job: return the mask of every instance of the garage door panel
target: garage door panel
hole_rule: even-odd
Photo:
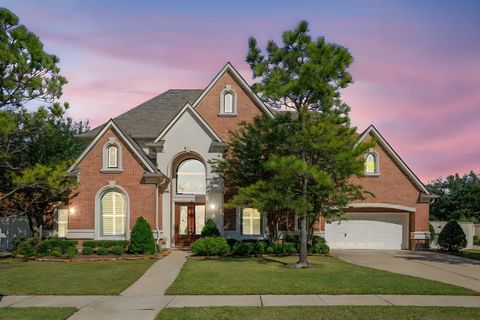
[[[408,214],[376,213],[369,214],[363,213],[351,213],[345,216],[345,220],[325,224],[325,237],[329,246],[333,249],[401,249],[407,247],[406,237],[408,236]]]

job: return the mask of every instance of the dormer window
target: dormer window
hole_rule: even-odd
[[[230,85],[226,85],[222,92],[221,91],[220,100],[220,110],[219,115],[222,116],[236,116],[237,112],[236,99],[236,94],[234,90],[232,89]]]
[[[108,142],[103,146],[102,172],[122,172],[122,152],[121,146],[115,138],[110,138]]]
[[[107,149],[108,164],[108,168],[118,168],[118,148],[114,145],[110,145]]]
[[[378,156],[375,152],[371,151],[366,154],[365,161],[365,174],[368,175],[377,175],[379,174],[378,161]]]

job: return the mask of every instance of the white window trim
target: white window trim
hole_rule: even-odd
[[[365,154],[364,161],[364,172],[365,176],[378,176],[380,175],[379,158],[378,154],[375,150],[371,149]],[[374,172],[367,172],[366,163],[367,157],[370,155],[372,155],[374,159],[375,168]]]
[[[224,89],[222,91],[220,95],[220,105],[219,116],[229,117],[234,117],[238,115],[237,102],[237,95],[230,85],[226,85]],[[228,95],[228,93],[232,94],[232,112],[225,112],[225,100],[224,98],[227,93]]]
[[[122,159],[122,149],[121,145],[116,138],[110,137],[108,142],[104,144],[103,148],[102,157],[102,167],[101,172],[104,173],[108,173],[123,172]],[[109,167],[109,154],[108,149],[112,146],[113,146],[117,148],[117,167]]]
[[[117,185],[115,181],[110,181],[109,184],[101,188],[97,193],[95,197],[95,221],[94,225],[95,231],[94,235],[95,239],[114,240],[119,239],[117,240],[127,239],[127,241],[130,237],[130,201],[129,196],[125,189],[118,185]],[[101,229],[102,227],[102,211],[101,200],[104,194],[109,191],[114,191],[122,193],[125,197],[126,201],[125,226],[125,234],[122,236],[104,236]]]
[[[244,226],[243,221],[244,223],[244,218],[243,213],[244,215],[244,209],[256,209],[254,208],[242,208],[241,211],[241,217],[240,221],[241,225],[241,235],[244,236],[261,236],[262,234],[262,229],[263,223],[262,218],[262,214],[259,212],[260,215],[258,219],[259,219],[260,224],[259,225],[259,233],[245,233]],[[249,220],[250,227],[253,232],[253,222],[254,218],[251,217],[247,220]]]

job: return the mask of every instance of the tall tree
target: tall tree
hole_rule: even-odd
[[[438,178],[427,185],[427,188],[433,193],[440,196],[430,205],[430,219],[435,220],[442,220],[446,221],[453,220],[464,220],[476,222],[480,222],[480,175],[472,171],[462,176],[458,174],[451,175],[446,178]]]
[[[45,103],[51,103],[60,97],[62,93],[62,88],[67,82],[65,78],[59,74],[60,70],[57,65],[60,60],[54,55],[49,54],[44,51],[42,43],[36,35],[31,32],[24,26],[19,24],[19,20],[17,16],[6,8],[0,8],[0,109],[22,107],[27,101],[38,100]]]
[[[87,123],[77,123],[65,115],[68,104],[62,105],[55,103],[48,107],[41,107],[36,111],[28,111],[24,108],[13,110],[0,111],[0,214],[5,215],[26,215],[30,223],[30,227],[36,238],[41,236],[43,227],[48,221],[47,216],[53,212],[53,207],[61,201],[65,201],[70,189],[76,182],[65,174],[68,166],[81,151],[85,144],[75,139],[75,135],[89,128]]]
[[[266,167],[270,169],[278,183],[288,185],[290,194],[295,200],[290,204],[300,217],[300,240],[299,267],[308,267],[307,252],[308,218],[320,214],[340,214],[350,199],[361,197],[360,187],[349,183],[349,176],[362,173],[363,163],[361,156],[368,146],[362,144],[356,145],[356,129],[350,127],[349,106],[341,100],[341,90],[352,84],[352,78],[347,69],[354,60],[346,48],[333,43],[327,43],[322,36],[314,40],[309,34],[308,23],[302,20],[294,31],[287,31],[282,34],[283,45],[279,46],[273,41],[268,42],[265,54],[258,47],[255,38],[250,38],[247,59],[256,80],[253,88],[265,102],[280,109],[292,109],[298,114],[295,123],[296,131],[288,140],[290,154],[276,157],[266,162]]]

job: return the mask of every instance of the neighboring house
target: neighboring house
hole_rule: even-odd
[[[151,224],[155,236],[167,247],[188,245],[198,237],[206,219],[212,218],[225,236],[239,239],[261,238],[264,234],[264,220],[255,208],[224,210],[224,194],[222,184],[211,170],[210,160],[221,157],[227,145],[230,130],[236,130],[242,121],[250,121],[258,115],[274,116],[274,112],[263,103],[229,62],[215,77],[205,90],[169,90],[80,136],[91,143],[68,171],[79,180],[77,192],[72,193],[63,224],[67,237],[74,239],[127,239],[137,217],[142,216]],[[323,233],[333,248],[361,248],[416,249],[428,247],[428,214],[431,195],[374,127],[370,127],[359,136],[359,141],[375,137],[379,143],[366,156],[366,176],[355,180],[376,195],[361,202],[352,203],[343,221],[327,223],[319,221],[317,231]],[[287,224],[295,227],[295,218]]]

